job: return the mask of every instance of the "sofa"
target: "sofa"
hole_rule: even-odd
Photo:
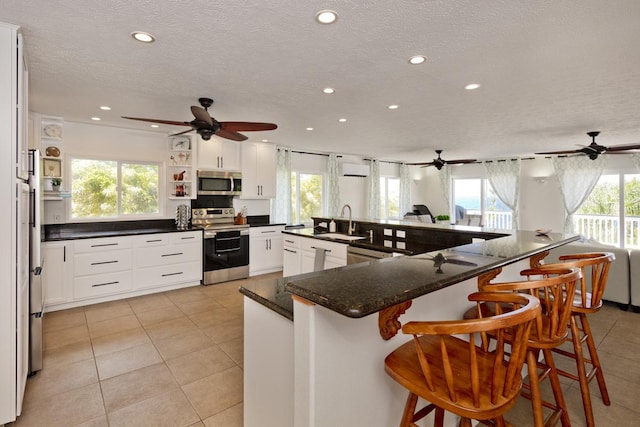
[[[607,301],[617,303],[621,309],[627,310],[630,306],[637,310],[640,309],[640,250],[629,250],[601,244],[597,242],[588,240],[574,242],[554,249],[550,253],[543,261],[547,264],[557,262],[560,255],[575,253],[600,252],[610,252],[615,255],[615,259],[610,267],[607,284],[603,297]]]

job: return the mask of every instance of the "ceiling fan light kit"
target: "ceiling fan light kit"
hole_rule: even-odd
[[[122,116],[125,119],[180,126],[190,126],[191,129],[173,134],[172,136],[179,135],[194,131],[204,140],[210,140],[213,135],[224,138],[236,141],[243,141],[248,139],[248,137],[238,132],[253,131],[265,131],[277,129],[277,125],[272,123],[248,122],[220,122],[216,120],[209,114],[208,110],[213,104],[213,99],[204,97],[198,99],[201,106],[191,106],[191,112],[195,118],[191,122],[187,122]]]

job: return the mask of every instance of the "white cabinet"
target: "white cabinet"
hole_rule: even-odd
[[[274,198],[276,193],[276,179],[277,149],[275,145],[266,143],[245,142],[242,146],[242,170],[243,176],[242,193],[241,198],[252,199],[263,199]]]
[[[285,234],[283,248],[283,277],[307,273],[314,271],[316,251],[316,248],[325,249],[325,256],[324,269],[336,268],[347,265],[346,259],[347,249],[348,245],[341,243],[327,241],[308,237]]]
[[[219,138],[214,136],[210,140],[206,141],[197,136],[198,146],[198,157],[197,161],[198,169],[240,171],[240,145],[236,142]]]
[[[46,306],[64,303],[69,301],[70,296],[65,285],[69,280],[72,267],[71,257],[72,253],[67,242],[47,242],[42,245],[45,262],[42,274],[42,285],[44,293],[44,302]]]
[[[249,253],[250,267],[250,276],[278,271],[282,269],[283,265],[283,238],[282,231],[284,231],[284,225],[279,226],[274,226],[254,227],[250,228],[250,249]]]

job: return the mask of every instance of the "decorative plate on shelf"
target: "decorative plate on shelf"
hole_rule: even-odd
[[[55,138],[59,139],[62,138],[62,126],[58,124],[49,124],[43,127],[43,135],[46,137]]]
[[[60,151],[58,147],[52,146],[50,146],[46,148],[45,152],[46,156],[53,157],[59,157],[60,155]]]

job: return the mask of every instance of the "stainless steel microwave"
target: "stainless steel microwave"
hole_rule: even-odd
[[[211,170],[197,170],[197,195],[240,195],[242,188],[242,177],[240,172],[231,172]]]

